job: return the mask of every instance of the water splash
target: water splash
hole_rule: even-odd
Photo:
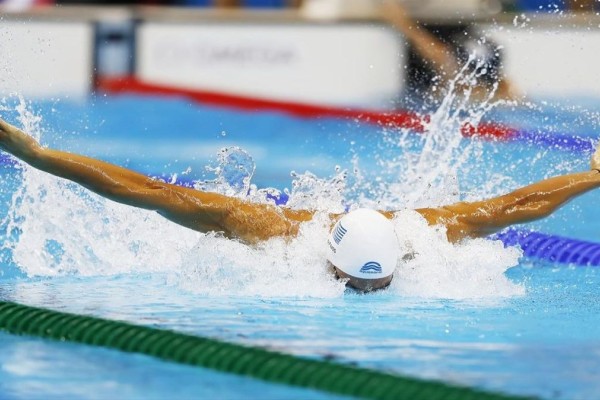
[[[292,186],[292,190],[289,194],[289,206],[295,209],[308,209],[326,211],[333,213],[338,213],[343,212],[345,208],[345,196],[348,172],[337,167],[333,177],[324,179],[320,178],[309,172],[302,174],[292,172],[293,181]]]
[[[169,283],[198,294],[210,295],[287,296],[337,297],[344,293],[344,283],[334,279],[325,262],[325,240],[329,227],[327,212],[341,212],[348,207],[365,206],[381,209],[402,209],[419,205],[431,205],[458,199],[459,183],[456,177],[458,170],[473,160],[468,157],[477,153],[479,144],[475,141],[465,145],[460,130],[465,122],[477,123],[489,105],[469,109],[466,102],[452,93],[431,118],[425,135],[417,137],[406,132],[387,132],[387,144],[398,153],[397,157],[380,159],[381,179],[375,179],[360,167],[360,153],[355,154],[351,173],[338,167],[330,178],[321,178],[309,172],[292,174],[292,190],[286,192],[289,207],[318,210],[314,220],[303,225],[297,238],[289,241],[273,239],[256,246],[248,246],[217,234],[200,234],[166,221],[154,213],[117,204],[95,195],[76,185],[20,164],[13,172],[21,175],[20,183],[14,192],[8,213],[2,224],[10,234],[2,246],[11,252],[12,261],[30,276],[81,275],[110,275],[126,273],[166,273]],[[421,223],[411,224],[397,221],[398,227],[415,234],[415,250],[421,255],[399,269],[391,293],[414,296],[464,298],[513,296],[522,293],[522,288],[506,280],[502,272],[515,264],[516,252],[486,241],[468,241],[457,247],[448,243],[438,231]],[[259,189],[251,183],[256,165],[251,156],[238,146],[220,150],[215,165],[208,167],[216,176],[213,180],[195,182],[193,187],[265,203],[271,203],[283,194],[274,188]],[[41,137],[40,120],[23,102],[17,108],[20,123],[37,137]],[[487,253],[490,260],[470,261],[464,254]],[[424,258],[425,243],[435,243],[437,251]],[[466,276],[471,277],[471,289],[457,290],[462,284]],[[389,184],[389,177],[396,177],[396,183]]]
[[[523,295],[526,288],[509,280],[504,274],[507,269],[517,265],[522,252],[517,248],[504,248],[502,242],[485,239],[465,240],[458,244],[452,244],[447,241],[445,228],[439,227],[430,227],[421,215],[411,210],[407,210],[397,214],[393,221],[401,243],[407,255],[400,261],[391,289],[402,295],[414,297],[468,299],[494,298]]]
[[[197,181],[193,185],[195,189],[203,191],[209,191],[221,193],[228,196],[244,198],[249,194],[251,187],[251,180],[255,170],[255,163],[251,155],[244,150],[236,146],[222,148],[217,155],[216,165],[207,167],[208,171],[212,172],[216,175],[216,179],[212,180]]]
[[[320,178],[309,171],[303,173],[291,172],[292,182],[292,189],[281,191],[275,188],[257,188],[251,181],[256,165],[251,155],[243,149],[235,146],[220,148],[214,165],[207,167],[207,170],[215,174],[215,179],[209,180],[200,180],[193,183],[193,187],[198,190],[214,192],[258,203],[266,203],[270,204],[283,203],[288,207],[294,209],[305,209],[335,212],[343,212],[345,208],[345,198],[347,172],[338,167],[333,177],[329,178]]]
[[[345,290],[344,282],[335,280],[325,261],[328,220],[325,214],[318,214],[316,218],[302,226],[298,237],[288,242],[280,238],[272,239],[254,247],[248,246],[233,240],[226,240],[218,235],[209,234],[193,248],[186,252],[186,257],[181,267],[181,274],[172,277],[177,285],[198,294],[205,295],[232,295],[270,297],[313,297],[328,298],[341,296]]]
[[[452,203],[460,200],[460,194],[465,192],[465,188],[461,188],[458,177],[463,170],[472,168],[474,159],[479,159],[482,153],[482,142],[477,140],[464,140],[465,127],[478,126],[486,113],[503,102],[492,100],[497,87],[497,83],[490,91],[487,98],[482,101],[474,100],[474,90],[481,75],[485,72],[476,61],[470,59],[450,82],[447,92],[437,107],[424,121],[424,132],[420,137],[408,130],[387,132],[386,139],[388,146],[399,150],[393,156],[379,159],[381,177],[371,184],[369,192],[363,198],[378,196],[378,204],[388,209],[430,207]],[[476,63],[476,68],[469,67],[472,63]],[[493,192],[479,193],[487,195]]]

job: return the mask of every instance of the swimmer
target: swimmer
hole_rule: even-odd
[[[408,13],[399,0],[383,0],[381,10],[382,18],[399,31],[412,47],[415,53],[431,67],[435,73],[438,81],[446,85],[452,80],[469,60],[468,70],[476,72],[478,84],[471,89],[473,98],[482,100],[487,98],[493,91],[493,100],[518,100],[523,98],[523,94],[518,91],[514,83],[501,72],[501,52],[500,47],[488,38],[476,40],[465,33],[459,36],[455,35],[457,46],[450,46],[412,20]]]
[[[134,171],[92,158],[42,147],[36,140],[17,128],[0,119],[0,148],[35,168],[77,183],[110,200],[136,207],[155,211],[164,217],[180,225],[201,232],[222,232],[227,237],[236,239],[251,245],[275,237],[291,238],[299,233],[299,225],[312,219],[316,212],[309,210],[298,210],[267,204],[258,204],[212,192],[204,192],[159,181]],[[432,226],[445,226],[448,239],[454,243],[466,238],[484,237],[512,225],[531,221],[546,217],[570,200],[600,186],[600,146],[591,158],[591,170],[551,178],[523,187],[505,195],[475,202],[461,202],[437,208],[424,208],[415,210]],[[391,220],[397,211],[356,210],[347,214],[329,214],[333,227],[328,240],[328,260],[337,276],[347,280],[348,285],[362,291],[376,290],[390,284],[399,256],[399,248]]]

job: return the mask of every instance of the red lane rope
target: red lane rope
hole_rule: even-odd
[[[141,81],[133,77],[115,79],[111,78],[100,78],[97,82],[97,87],[100,91],[113,94],[130,93],[150,95],[181,96],[191,99],[201,104],[231,108],[249,111],[277,111],[303,118],[317,118],[330,117],[351,119],[361,122],[392,128],[405,128],[420,133],[424,133],[430,117],[406,110],[399,110],[391,112],[382,112],[360,109],[352,109],[322,106],[303,103],[271,100],[206,91],[159,85]],[[476,136],[499,140],[507,140],[513,137],[517,131],[503,125],[492,123],[483,123],[476,126],[467,123],[461,127],[462,134],[466,137]]]

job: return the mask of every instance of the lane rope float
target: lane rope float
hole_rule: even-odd
[[[28,335],[67,342],[79,343],[152,356],[167,361],[201,367],[223,372],[256,378],[264,381],[323,391],[331,393],[362,398],[388,400],[497,400],[522,399],[522,397],[493,393],[478,389],[451,385],[443,382],[406,377],[337,363],[331,361],[305,358],[289,355],[258,347],[245,346],[171,331],[94,317],[65,313],[0,300],[0,330],[19,335]]]
[[[509,229],[492,236],[502,241],[507,246],[519,245],[523,251],[525,256],[541,259],[553,263],[561,263],[579,266],[600,266],[600,243],[569,238],[553,235],[546,234],[534,231],[515,229]]]

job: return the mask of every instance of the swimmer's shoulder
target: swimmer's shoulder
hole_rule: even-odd
[[[460,202],[447,206],[436,208],[426,208],[416,209],[415,211],[421,215],[422,215],[429,225],[434,226],[438,225],[445,226],[448,239],[452,242],[457,242],[467,237],[479,236],[474,234],[474,227],[468,222],[468,218],[464,218],[468,212],[469,203]]]
[[[455,215],[451,211],[443,207],[438,208],[423,208],[415,209],[414,211],[423,217],[430,225],[434,225],[445,224],[448,219],[453,217]]]
[[[411,209],[406,209],[390,211],[380,211],[383,215],[390,219],[393,219],[400,216],[408,215],[412,215],[418,218],[423,218],[431,225],[436,225],[439,218],[443,216],[444,212],[438,212],[438,209],[431,208]]]

